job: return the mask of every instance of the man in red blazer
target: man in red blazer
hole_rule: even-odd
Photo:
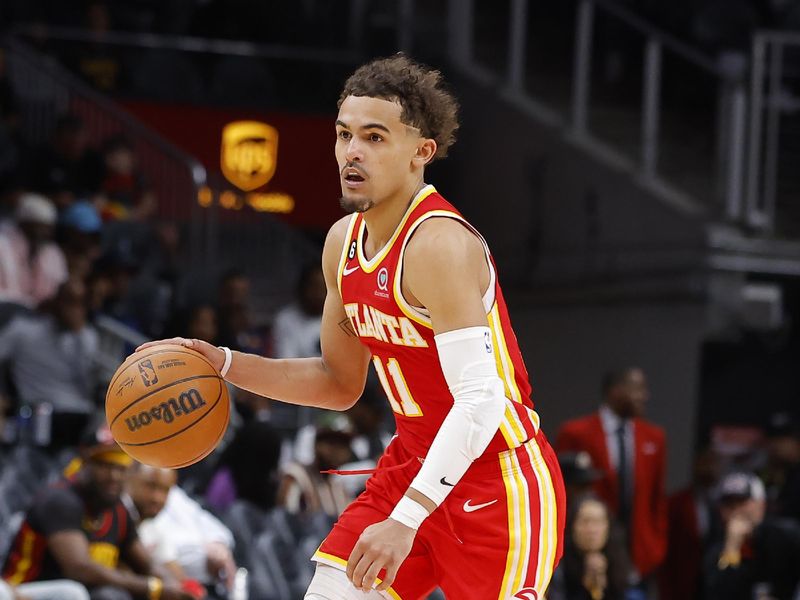
[[[604,402],[596,413],[564,423],[558,434],[555,446],[558,452],[571,451],[585,451],[589,453],[596,468],[602,471],[605,476],[595,484],[595,491],[607,504],[619,522],[627,531],[631,557],[641,579],[649,577],[664,560],[667,544],[667,502],[665,492],[665,435],[661,428],[644,420],[641,416],[649,395],[645,374],[640,368],[630,367],[608,372],[603,381]]]

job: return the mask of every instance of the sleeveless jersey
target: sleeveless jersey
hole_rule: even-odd
[[[407,243],[419,225],[429,218],[450,218],[458,221],[479,237],[484,246],[491,276],[489,286],[483,299],[488,323],[493,335],[493,350],[499,375],[504,383],[506,408],[501,426],[484,453],[496,453],[519,447],[538,433],[539,418],[533,407],[529,380],[496,275],[496,270],[486,242],[452,205],[428,185],[416,195],[386,246],[368,261],[365,257],[363,246],[367,232],[363,215],[356,213],[351,218],[338,269],[338,285],[346,313],[355,331],[372,354],[372,362],[394,412],[399,439],[408,452],[424,457],[454,401],[441,369],[430,318],[425,310],[411,306],[401,293],[403,257]]]

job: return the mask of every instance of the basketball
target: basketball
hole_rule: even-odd
[[[194,350],[178,345],[157,345],[132,354],[117,370],[111,380],[106,395],[106,418],[114,438],[123,450],[139,462],[156,467],[171,468],[185,467],[199,461],[213,451],[226,431],[230,415],[229,398],[226,386],[218,372],[204,356]]]

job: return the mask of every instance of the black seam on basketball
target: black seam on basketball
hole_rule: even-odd
[[[211,454],[223,438],[228,426],[230,415],[230,410],[228,410],[228,418],[226,418],[215,440],[204,453],[179,464],[169,465],[171,466],[165,468],[178,469],[191,465],[202,460]]]
[[[119,445],[138,447],[151,445],[157,443],[170,439],[184,432],[203,420],[206,416],[212,412],[214,408],[218,405],[223,394],[223,386],[225,385],[220,379],[220,390],[216,400],[203,415],[182,429],[172,433],[164,437],[146,442],[136,443],[123,442],[119,440],[116,440]]]
[[[147,357],[151,356],[168,352],[173,352],[181,354],[185,354],[200,358],[216,372],[218,371],[210,361],[203,355],[197,351],[190,351],[181,347],[177,349],[171,348],[154,351],[147,354]],[[125,364],[128,359],[125,360],[117,369],[121,371],[109,384],[108,389],[110,390],[118,379],[127,368],[131,366]],[[143,357],[133,360],[131,364],[139,360],[144,360],[146,357]],[[125,369],[121,369],[124,365]]]
[[[152,395],[158,393],[175,385],[198,379],[211,378],[220,379],[218,375],[214,374],[215,375],[194,375],[189,377],[174,381],[159,388],[151,391],[141,396],[120,410],[114,418],[109,424],[109,427],[113,427],[118,418],[134,405]]]

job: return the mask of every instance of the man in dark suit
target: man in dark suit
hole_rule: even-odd
[[[630,367],[608,372],[603,379],[603,403],[597,412],[564,423],[557,437],[556,448],[558,452],[573,451],[585,451],[590,455],[594,464],[604,475],[595,485],[595,491],[608,505],[627,532],[631,556],[639,577],[643,579],[651,575],[661,563],[665,555],[667,540],[667,504],[664,486],[666,453],[664,432],[661,428],[644,420],[642,414],[649,395],[645,374],[640,368]]]

